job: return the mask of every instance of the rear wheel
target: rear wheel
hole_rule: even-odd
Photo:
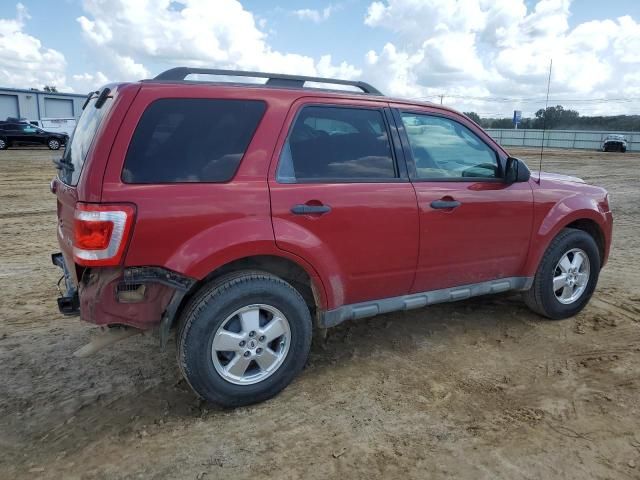
[[[52,150],[57,150],[59,149],[61,145],[59,140],[55,139],[50,139],[47,144],[49,149]]]
[[[552,242],[542,258],[531,289],[524,293],[525,302],[535,312],[550,319],[562,319],[570,317],[581,311],[589,301],[597,284],[600,268],[600,258],[597,245],[592,236],[581,230],[566,228]]]
[[[286,387],[303,367],[307,359],[311,342],[312,324],[309,309],[298,292],[282,279],[263,272],[248,272],[233,275],[226,281],[215,283],[205,288],[190,301],[182,316],[177,335],[177,350],[178,362],[183,374],[195,392],[206,400],[227,407],[235,407],[259,402],[272,397]]]
[[[0,138],[0,150],[6,149],[8,146],[8,145],[5,139]]]

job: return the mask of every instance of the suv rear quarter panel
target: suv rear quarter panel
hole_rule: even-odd
[[[291,92],[277,91],[265,93],[265,89],[257,89],[195,85],[148,84],[143,85],[127,114],[116,137],[104,175],[102,202],[133,202],[137,208],[135,224],[125,260],[125,266],[161,266],[197,279],[202,279],[217,268],[229,262],[254,255],[278,255],[299,263],[316,282],[317,275],[311,266],[293,255],[283,252],[276,247],[271,220],[267,174],[272,153],[290,104],[297,95]],[[266,101],[267,107],[234,177],[227,183],[195,183],[127,184],[120,179],[128,147],[136,127],[145,109],[155,100],[161,98],[257,99]],[[317,291],[324,303],[324,289]]]

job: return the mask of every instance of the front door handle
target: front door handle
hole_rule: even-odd
[[[434,209],[451,209],[459,207],[461,204],[461,202],[456,200],[436,200],[431,202],[430,206]]]
[[[298,215],[321,214],[329,213],[331,211],[331,207],[327,205],[313,205],[300,204],[294,205],[291,209],[291,213]]]

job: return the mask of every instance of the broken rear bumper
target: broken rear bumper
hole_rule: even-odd
[[[61,296],[58,300],[59,310],[66,315],[80,315],[82,320],[99,325],[126,325],[145,330],[160,326],[161,322],[167,324],[166,331],[170,327],[180,302],[186,293],[194,284],[195,280],[159,267],[114,267],[86,268],[76,286],[61,253],[52,256],[53,263],[63,269],[66,291],[61,291]]]
[[[52,263],[62,269],[64,273],[58,285],[60,293],[60,296],[57,300],[59,312],[67,316],[80,315],[80,305],[78,291],[77,287],[73,281],[64,260],[62,253],[55,253],[51,255]],[[60,284],[64,279],[64,291],[60,288]]]

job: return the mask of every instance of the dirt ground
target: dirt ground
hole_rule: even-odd
[[[579,176],[610,190],[615,218],[614,247],[593,300],[583,313],[572,319],[556,322],[543,321],[525,308],[517,295],[482,298],[346,323],[330,331],[326,342],[315,342],[308,366],[292,385],[273,400],[248,408],[221,410],[198,402],[177,372],[173,342],[161,352],[154,337],[132,337],[85,360],[72,357],[72,352],[87,342],[96,328],[56,312],[58,272],[48,257],[56,250],[54,198],[47,189],[54,172],[50,159],[60,155],[46,150],[0,151],[0,478],[164,478],[197,479],[228,478],[446,478],[640,478],[640,155],[556,150],[546,154],[545,170]],[[511,150],[515,154],[537,166],[537,150]]]

